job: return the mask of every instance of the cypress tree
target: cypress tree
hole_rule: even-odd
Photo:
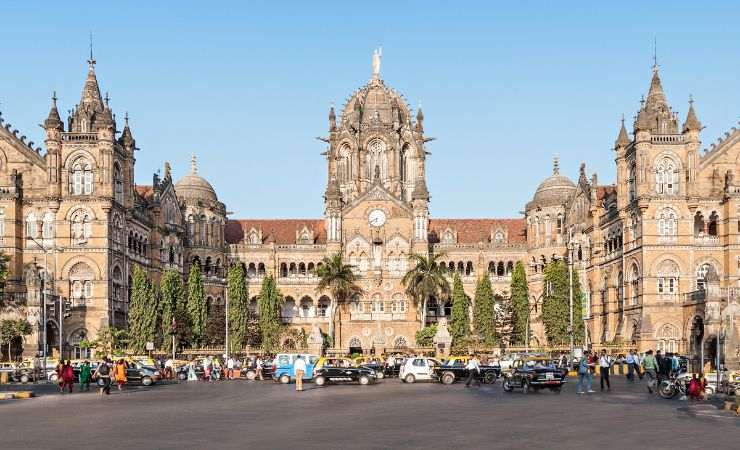
[[[569,343],[570,337],[568,330],[569,324],[569,274],[567,265],[562,261],[558,260],[547,265],[544,272],[545,290],[542,312],[542,317],[548,341],[551,345],[563,345]],[[575,343],[583,342],[584,331],[581,310],[581,299],[580,286],[577,276],[574,272],[573,281],[573,318]]]
[[[144,352],[146,348],[146,342],[155,342],[157,327],[157,301],[152,284],[150,282],[144,269],[137,265],[133,269],[133,282],[129,312],[129,343],[132,349],[138,352]]]
[[[191,327],[193,342],[200,344],[204,338],[208,315],[208,306],[206,302],[203,284],[203,278],[199,262],[196,262],[191,265],[188,280],[188,288],[187,311]]]
[[[452,337],[453,345],[457,342],[465,340],[469,335],[469,303],[468,298],[465,294],[462,283],[458,273],[455,273],[453,282],[452,299],[453,302],[452,307],[450,333]]]
[[[478,280],[476,288],[473,315],[473,328],[484,344],[493,345],[495,340],[495,318],[494,301],[492,289],[489,277],[485,275]]]
[[[262,349],[267,352],[272,352],[280,348],[280,338],[282,331],[282,326],[280,318],[280,313],[282,297],[278,290],[274,279],[271,275],[267,275],[263,281],[261,291],[258,298],[259,314],[259,323],[262,336]]]
[[[161,304],[160,309],[162,334],[166,337],[171,335],[173,317],[176,322],[176,334],[178,342],[187,342],[189,337],[190,330],[189,319],[187,314],[184,294],[183,281],[181,275],[173,269],[170,269],[165,272],[161,280]],[[163,346],[167,347],[170,343],[169,339],[163,339]]]
[[[247,337],[249,316],[248,299],[248,293],[245,279],[246,275],[242,264],[234,264],[229,267],[227,280],[228,286],[228,294],[227,298],[229,310],[228,318],[229,322],[229,348],[230,352],[237,352],[241,351],[245,343]]]
[[[512,343],[520,344],[524,344],[526,339],[525,335],[526,331],[527,318],[529,314],[529,295],[527,278],[523,263],[517,260],[512,276],[511,283],[511,320],[512,324],[511,339]]]

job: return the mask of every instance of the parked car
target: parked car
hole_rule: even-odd
[[[374,383],[377,379],[376,371],[365,366],[355,366],[352,360],[348,358],[333,357],[329,358],[325,357],[321,357],[316,363],[313,372],[315,385],[322,386],[328,383],[357,383],[364,385]]]
[[[399,378],[406,383],[413,383],[421,381],[437,381],[437,376],[434,369],[441,366],[441,362],[433,358],[421,357],[410,357],[404,361],[399,373]]]
[[[386,374],[387,367],[385,363],[381,358],[370,356],[363,356],[354,358],[353,362],[355,366],[364,366],[374,370],[378,379],[385,378]]]
[[[546,357],[531,357],[527,358],[521,358],[515,361],[511,371],[504,373],[503,388],[506,392],[510,392],[514,389],[522,389],[524,394],[541,389],[546,388],[556,393],[560,393],[562,386],[566,381],[567,369],[558,367],[556,361]]]
[[[389,356],[385,362],[384,374],[386,378],[395,377],[399,377],[400,371],[403,366],[408,358],[406,355],[393,355],[392,361]]]
[[[127,384],[140,384],[144,386],[149,386],[161,380],[161,373],[156,367],[144,365],[140,362],[133,362],[128,365],[126,372]]]
[[[457,381],[468,377],[469,372],[466,367],[470,358],[466,356],[452,356],[440,366],[434,368],[434,375],[444,384],[452,384]],[[483,383],[488,384],[493,384],[502,372],[500,366],[488,365],[480,365],[480,371],[477,378]]]
[[[291,380],[295,380],[294,362],[300,354],[306,363],[306,371],[302,378],[305,380],[309,380],[313,378],[314,366],[319,359],[318,355],[291,353],[281,353],[275,356],[272,366],[272,379],[283,384],[288,384]]]
[[[259,377],[257,377],[256,365],[250,365],[241,368],[241,376],[246,378],[249,380],[254,380]],[[273,379],[273,360],[267,359],[263,359],[263,379]]]

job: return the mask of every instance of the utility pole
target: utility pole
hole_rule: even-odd
[[[229,352],[229,306],[228,289],[228,285],[224,289],[225,307],[225,351],[226,357],[228,360]]]
[[[569,233],[568,250],[569,281],[569,324],[570,346],[570,360],[572,365],[574,354],[574,334],[573,311],[573,254],[572,231],[571,229]]]

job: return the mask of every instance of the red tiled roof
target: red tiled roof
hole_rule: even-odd
[[[306,226],[309,230],[313,230],[315,243],[322,244],[326,242],[326,236],[323,219],[244,219],[237,219],[235,220],[228,220],[225,227],[225,234],[226,242],[230,244],[234,244],[242,242],[251,229],[261,230],[263,243],[268,241],[270,235],[273,235],[277,244],[296,244],[296,232]]]
[[[493,231],[499,227],[507,230],[508,236],[508,243],[526,243],[526,223],[525,219],[431,219],[429,229],[430,234],[435,234],[438,238],[448,227],[457,232],[457,243],[469,243],[488,242]]]
[[[144,198],[147,199],[153,196],[153,187],[150,185],[136,185],[135,188],[137,192],[140,195]]]

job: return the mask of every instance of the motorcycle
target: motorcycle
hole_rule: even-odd
[[[691,378],[691,374],[687,373],[683,373],[676,376],[671,377],[662,381],[658,387],[658,392],[661,397],[665,399],[670,399],[681,393],[681,397],[686,395]]]

